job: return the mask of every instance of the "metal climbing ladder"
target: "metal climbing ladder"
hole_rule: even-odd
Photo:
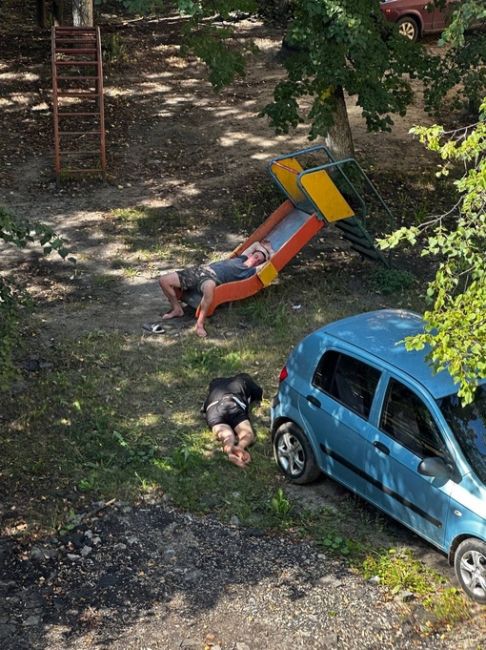
[[[61,27],[57,26],[52,28],[52,38],[51,43],[52,63],[53,107],[55,169],[57,182],[64,175],[106,173],[106,154],[103,91],[103,76],[100,33],[98,27]]]

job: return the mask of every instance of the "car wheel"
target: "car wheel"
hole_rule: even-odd
[[[275,459],[279,468],[289,481],[296,484],[303,484],[312,482],[319,476],[320,472],[311,446],[306,436],[299,427],[293,423],[287,422],[279,427],[275,435],[273,443]]]
[[[400,18],[397,22],[399,33],[407,38],[412,41],[417,41],[419,37],[420,32],[418,24],[416,20],[408,16]]]
[[[456,576],[462,587],[469,597],[475,601],[482,604],[486,604],[486,544],[481,540],[474,538],[468,538],[461,543],[456,551],[454,559],[454,565]]]

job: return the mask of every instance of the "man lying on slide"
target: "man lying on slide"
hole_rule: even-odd
[[[188,291],[193,290],[199,291],[202,295],[198,316],[195,328],[197,336],[206,337],[207,333],[204,326],[208,309],[212,302],[216,285],[245,279],[255,274],[258,267],[267,261],[274,252],[268,239],[253,244],[241,255],[206,265],[191,267],[162,275],[159,280],[160,287],[170,303],[170,310],[161,318],[165,320],[180,317],[184,314],[180,301],[177,297],[176,290]]]

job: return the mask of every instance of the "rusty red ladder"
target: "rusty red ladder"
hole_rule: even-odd
[[[103,91],[103,76],[100,35],[99,28],[89,27],[64,27],[54,26],[52,30],[51,42],[52,66],[54,141],[55,171],[58,184],[63,175],[100,173],[104,175],[106,171],[106,154]]]

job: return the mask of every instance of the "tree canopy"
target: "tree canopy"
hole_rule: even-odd
[[[460,198],[448,213],[428,217],[422,224],[402,228],[380,243],[383,248],[393,247],[405,239],[414,246],[421,237],[424,241],[422,255],[438,259],[438,269],[427,290],[427,296],[431,305],[424,315],[426,323],[425,333],[408,339],[406,343],[409,349],[421,349],[426,345],[430,346],[429,358],[436,370],[447,368],[460,387],[459,394],[466,404],[472,400],[478,381],[486,376],[486,99],[482,105],[479,123],[446,133],[442,126],[417,127],[412,130],[429,149],[438,153],[444,162],[438,175],[447,175],[455,163],[462,163],[465,169],[463,176],[454,182]]]

